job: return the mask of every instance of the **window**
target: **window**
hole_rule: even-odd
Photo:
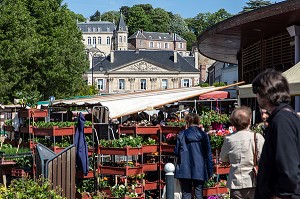
[[[141,79],[141,85],[140,89],[145,90],[146,90],[146,79]]]
[[[142,46],[142,40],[140,40],[140,46]]]
[[[169,44],[168,43],[164,43],[164,48],[167,49],[169,48]]]
[[[182,87],[190,87],[191,85],[190,79],[183,79],[182,82]]]
[[[99,26],[97,29],[97,32],[101,32],[101,28]]]
[[[125,80],[123,79],[119,79],[119,88],[120,90],[124,90],[125,88]]]
[[[150,48],[153,48],[153,42],[150,42],[149,45]]]
[[[107,44],[110,44],[110,37],[107,37]]]
[[[98,79],[98,83],[97,86],[99,90],[104,90],[104,88],[105,90],[104,79]]]
[[[91,28],[89,26],[87,31],[90,32],[91,32]]]
[[[88,45],[91,45],[91,37],[88,37]]]
[[[157,43],[157,48],[161,48],[161,43]]]
[[[126,36],[124,36],[124,41],[126,44]]]
[[[94,26],[92,29],[92,32],[96,32],[96,28]]]
[[[162,89],[167,89],[168,87],[168,80],[166,79],[162,79]]]
[[[98,37],[98,44],[101,44],[101,37]]]
[[[119,36],[119,42],[122,43],[122,36]]]
[[[93,37],[93,44],[96,44],[96,37]]]
[[[179,43],[179,48],[183,48],[183,43]]]

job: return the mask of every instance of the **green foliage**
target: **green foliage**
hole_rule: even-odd
[[[187,50],[190,51],[192,50],[192,46],[195,41],[197,40],[196,36],[193,32],[190,31],[186,32],[185,32],[180,35],[187,41]]]
[[[204,31],[217,23],[222,21],[232,16],[232,15],[222,8],[223,9],[221,9],[214,13],[206,12],[208,13],[200,13],[195,17],[186,19],[186,21],[188,24],[189,29],[193,31],[197,37],[199,35]]]
[[[113,140],[100,140],[100,145],[103,147],[121,148],[126,147],[124,146],[136,147],[140,148],[142,146],[143,138],[141,136],[131,137],[133,136],[128,136],[126,137]]]
[[[248,0],[250,1],[246,2],[246,6],[243,7],[243,11],[241,13],[247,12],[252,10],[257,9],[262,7],[267,6],[272,4],[272,2],[263,0]]]
[[[35,181],[33,179],[27,178],[19,178],[21,179],[17,179],[13,180],[7,189],[3,188],[0,189],[0,199],[8,199],[12,198],[21,199],[26,199],[30,198],[35,199],[39,199],[43,198],[44,199],[48,198],[55,199],[65,199],[65,197],[60,196],[61,190],[62,189],[56,188],[52,189],[51,183],[47,180],[42,178],[40,178]]]
[[[60,142],[57,142],[56,141],[55,146],[62,147],[67,147],[71,145],[72,144],[72,140],[70,136],[63,136]],[[54,147],[54,142],[53,145]]]
[[[169,30],[170,22],[171,20],[169,16],[168,12],[163,9],[159,8],[154,8],[156,9],[151,10],[151,15],[150,13],[152,23],[150,31],[155,32],[168,32]]]
[[[109,12],[104,12],[101,16],[101,21],[106,21],[113,22],[117,23],[119,20],[120,16],[120,12],[114,11],[107,11]]]
[[[8,119],[4,121],[4,124],[7,126],[12,126],[12,119]]]
[[[216,122],[214,123],[227,124],[225,123],[229,122],[229,116],[226,114],[222,114],[217,112],[213,110],[209,111],[202,111],[200,119],[200,123],[204,126],[205,129],[208,129],[211,124],[211,123]]]
[[[39,122],[35,122],[34,125],[35,127],[40,128],[51,128],[55,126],[58,126],[60,128],[66,127],[70,127],[75,125],[75,122],[51,122],[37,121]]]
[[[93,192],[94,190],[94,179],[86,179],[82,180],[82,181],[78,183],[77,187],[77,191],[80,193],[89,192]]]
[[[218,135],[211,135],[210,138],[211,149],[213,150],[217,149],[220,150],[223,144],[224,140],[224,136]]]
[[[101,21],[101,15],[99,11],[98,10],[91,16],[90,17],[90,21]]]
[[[187,124],[186,123],[185,121],[173,121],[175,122],[169,121],[171,122],[166,122],[167,127],[168,126],[179,127],[183,127]]]
[[[111,187],[111,192],[113,197],[121,198],[125,196],[128,191],[128,190],[127,186],[123,185],[113,185],[115,186]]]
[[[215,82],[214,81],[213,86],[218,87],[225,86],[227,85],[223,82]]]
[[[210,178],[212,179],[207,180],[204,184],[204,188],[214,187],[216,183],[214,179]]]
[[[126,21],[129,31],[129,35],[131,35],[135,32],[141,29],[147,31],[147,30],[151,30],[151,19],[149,15],[147,15],[145,11],[142,7],[135,5],[129,9],[127,21]]]
[[[200,83],[196,86],[204,87],[208,87],[209,85],[209,84],[205,82],[202,82]]]
[[[170,25],[170,30],[168,31],[175,33],[176,33],[181,36],[184,36],[185,33],[189,32],[189,30],[187,24],[183,18],[178,14],[174,14],[174,15],[171,13],[169,13],[171,19],[170,23],[169,27]],[[195,39],[193,42],[194,42],[197,40]],[[196,38],[196,35],[195,36]]]
[[[145,139],[142,144],[145,145],[156,145],[157,144],[156,140],[150,137],[149,137]]]
[[[36,98],[31,102],[27,104],[33,105],[37,100],[45,100],[52,96],[59,98],[63,98],[73,96],[78,94],[80,90],[80,83],[82,80],[82,76],[88,68],[88,63],[84,49],[81,32],[77,27],[75,16],[65,5],[61,5],[62,1],[52,0],[47,1],[31,0],[18,0],[14,1],[6,0],[2,0],[0,7],[0,70],[1,81],[0,92],[0,101],[3,103],[9,103],[21,93],[27,98],[32,96]]]

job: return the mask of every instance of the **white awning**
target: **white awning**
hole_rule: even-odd
[[[287,79],[289,83],[290,90],[290,94],[293,95],[300,95],[300,62],[298,63],[286,71],[282,73]],[[255,96],[252,91],[252,84],[246,84],[248,85],[243,85],[238,87],[239,93],[239,97],[242,98],[250,98],[255,97]]]
[[[110,118],[116,118],[138,112],[146,110],[152,108],[160,107],[167,104],[190,98],[206,93],[227,88],[241,84],[242,82],[230,85],[221,87],[193,87],[153,91],[136,92],[125,94],[118,94],[102,96],[97,96],[90,98],[85,98],[62,100],[56,100],[51,103],[55,106],[64,105],[68,105],[72,106],[77,105],[100,105],[108,107],[110,114]]]

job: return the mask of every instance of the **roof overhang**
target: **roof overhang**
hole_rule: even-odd
[[[240,49],[244,46],[257,42],[263,37],[275,35],[284,31],[287,31],[286,28],[293,25],[300,25],[300,0],[288,0],[258,9],[234,16],[215,25],[201,34],[197,39],[199,52],[205,56],[218,61],[229,63],[238,64],[237,56]]]

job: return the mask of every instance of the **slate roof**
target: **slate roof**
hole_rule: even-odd
[[[168,33],[152,32],[148,32],[139,30],[136,32],[127,39],[138,39],[136,38],[143,39],[151,40],[162,41],[171,41],[186,42],[186,40],[185,40],[177,34],[175,33]]]
[[[89,33],[96,32],[112,32],[116,29],[116,25],[114,23],[106,21],[92,21],[88,22],[83,22],[77,23],[77,25],[82,32],[86,33],[91,32]]]
[[[129,50],[125,51],[114,51],[114,61],[112,64],[110,61],[110,56],[109,54],[101,64],[95,59],[93,72],[100,72],[100,65],[104,68],[102,69],[109,72],[119,68],[130,63],[143,60],[151,63],[157,66],[170,71],[176,72],[198,72],[200,71],[193,66],[195,65],[190,63],[177,52],[177,63],[174,63],[174,51],[146,51],[148,50],[136,51]],[[88,71],[90,72],[93,70],[91,69]]]
[[[124,15],[120,14],[120,17],[118,25],[116,30],[119,31],[126,31],[127,33],[128,30],[126,26],[125,22],[123,18],[123,16]]]

